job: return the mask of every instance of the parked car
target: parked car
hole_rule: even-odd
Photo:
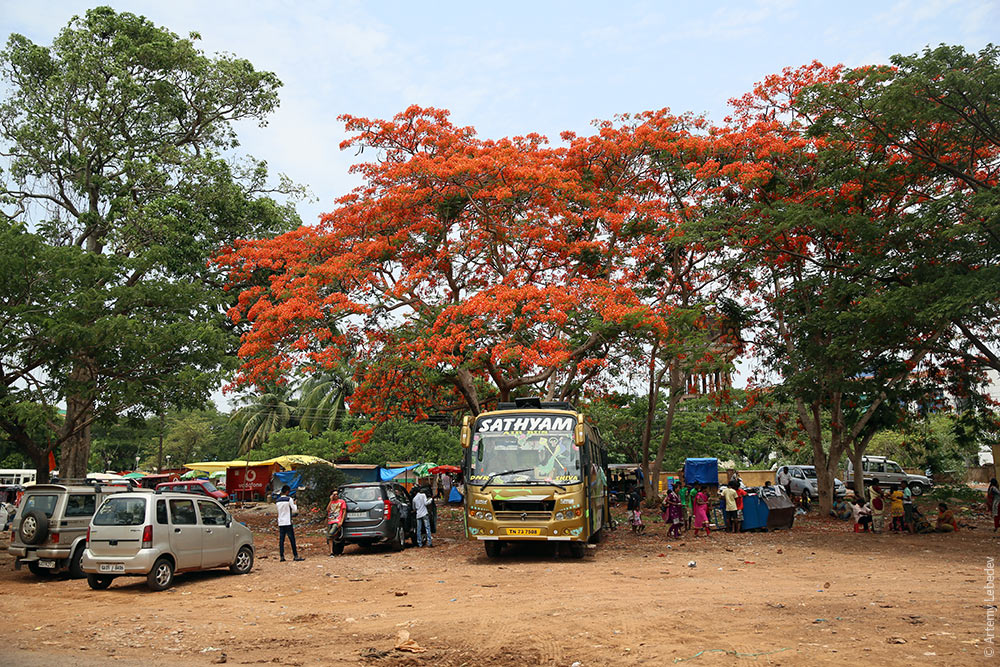
[[[251,571],[254,559],[253,533],[244,525],[236,521],[216,499],[184,493],[140,491],[109,496],[101,505],[91,520],[81,566],[91,588],[101,590],[108,588],[117,576],[145,576],[149,588],[156,592],[171,586],[177,573],[227,567],[235,574],[245,574]]]
[[[818,480],[814,465],[791,465],[780,467],[776,472],[775,480],[776,484],[778,476],[784,469],[788,471],[790,478],[790,495],[818,499]],[[834,478],[834,498],[840,498],[846,496],[847,488],[841,480]]]
[[[864,483],[870,485],[877,483],[881,486],[892,488],[899,488],[904,481],[909,483],[912,493],[918,496],[931,489],[933,485],[932,479],[925,475],[915,475],[906,473],[897,462],[882,456],[863,456],[862,460]],[[848,484],[853,484],[854,478],[853,462],[848,461],[846,475]]]
[[[13,523],[9,552],[14,558],[15,570],[25,565],[36,576],[67,571],[74,577],[82,577],[81,560],[85,547],[87,529],[95,510],[108,496],[128,491],[130,487],[126,485],[94,484],[41,484],[29,486],[25,491],[17,510]]]
[[[203,495],[216,499],[223,503],[228,503],[228,496],[225,492],[218,489],[211,481],[203,479],[196,479],[194,480],[187,480],[164,482],[156,485],[155,490],[158,492],[166,492],[189,493]]]
[[[341,539],[333,545],[333,553],[342,553],[344,546],[351,543],[366,547],[381,542],[390,542],[394,549],[403,550],[407,536],[416,544],[416,521],[410,498],[405,488],[394,482],[370,482],[343,485],[338,490],[340,497],[345,501],[347,508]]]

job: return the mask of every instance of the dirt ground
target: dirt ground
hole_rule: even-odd
[[[662,523],[652,523],[641,537],[619,528],[581,561],[557,557],[544,545],[507,550],[499,560],[487,560],[481,545],[461,540],[461,510],[444,508],[433,548],[393,551],[349,546],[342,556],[330,559],[318,530],[301,521],[297,531],[305,562],[278,562],[273,518],[261,512],[235,512],[256,531],[257,560],[252,574],[238,577],[223,571],[180,576],[172,590],[150,593],[141,579],[118,579],[108,591],[91,591],[85,581],[63,578],[37,579],[25,570],[16,573],[6,549],[9,532],[0,539],[0,662],[6,665],[158,665],[247,664],[320,665],[612,665],[616,664],[789,665],[846,663],[955,665],[997,664],[989,634],[988,561],[1000,557],[1000,539],[983,516],[970,520],[977,528],[926,536],[853,534],[849,523],[813,516],[797,519],[794,530],[667,540]],[[419,653],[395,650],[404,630]]]

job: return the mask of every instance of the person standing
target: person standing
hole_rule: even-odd
[[[443,475],[441,480],[442,494],[445,503],[450,502],[450,498],[452,486],[452,480],[450,474],[446,474]]]
[[[334,490],[331,494],[329,503],[327,509],[327,529],[326,533],[327,541],[330,546],[331,553],[331,557],[335,555],[334,547],[335,543],[341,536],[342,527],[345,519],[347,510],[345,501],[339,498],[338,490]]]
[[[694,497],[693,505],[694,523],[694,536],[699,537],[698,531],[703,527],[707,538],[710,534],[707,512],[708,502],[708,498],[704,484],[698,490]]]
[[[414,496],[412,502],[416,517],[417,541],[419,547],[427,546],[432,547],[432,541],[430,519],[428,509],[428,499],[422,486]]]
[[[682,530],[687,530],[690,526],[689,495],[690,489],[683,481],[679,481],[675,484],[674,489],[678,496],[681,506],[681,516]]]
[[[880,485],[875,484],[869,488],[870,502],[872,513],[872,531],[875,533],[882,533],[884,529],[885,506],[886,502]]]
[[[791,483],[791,479],[786,465],[779,469],[777,476],[777,484],[783,488],[786,496],[790,499],[792,497],[790,485]]]
[[[301,561],[305,560],[298,555],[292,519],[293,514],[297,513],[297,506],[294,499],[290,495],[290,486],[284,485],[281,489],[281,495],[276,499],[279,534],[279,559],[282,563],[286,560],[284,556],[284,544],[287,535],[290,542],[294,561]]]
[[[1000,484],[998,484],[997,478],[991,478],[987,492],[986,500],[987,508],[991,515],[993,520],[995,533],[1000,527]]]
[[[720,493],[725,502],[724,508],[726,532],[739,532],[736,525],[737,509],[737,495],[738,482],[732,481],[721,488]]]
[[[669,489],[666,497],[667,513],[667,520],[669,523],[668,536],[680,538],[683,521],[682,504],[675,486]]]
[[[893,532],[903,532],[904,528],[904,515],[905,513],[903,501],[903,491],[897,488],[890,495],[891,500],[890,509],[892,520],[891,528]]]
[[[907,480],[902,483],[902,484],[904,519],[904,524],[907,531],[912,533],[914,532],[913,519],[913,510],[914,506],[912,496],[913,495]]]

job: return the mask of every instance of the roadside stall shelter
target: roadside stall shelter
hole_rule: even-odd
[[[268,495],[274,475],[281,471],[289,471],[298,466],[311,465],[317,463],[332,464],[324,459],[307,455],[287,455],[260,461],[250,461],[246,460],[199,462],[185,464],[185,468],[195,471],[204,471],[209,476],[222,472],[225,476],[225,488],[232,498],[238,500],[247,500],[264,499]]]

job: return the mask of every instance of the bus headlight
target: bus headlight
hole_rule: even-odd
[[[555,515],[555,520],[559,521],[563,520],[564,516],[562,512],[557,512]]]
[[[480,512],[476,512],[475,517],[477,519],[482,519],[483,517],[483,512],[479,511]]]
[[[493,516],[491,513],[487,512],[485,515],[485,519],[488,521],[492,521],[493,520]]]

